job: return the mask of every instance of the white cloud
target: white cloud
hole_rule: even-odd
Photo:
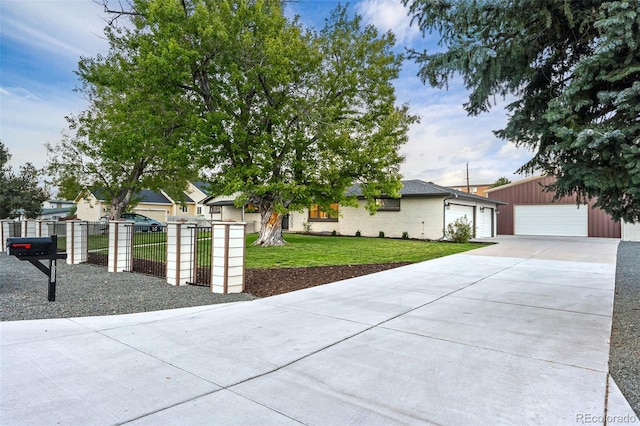
[[[462,106],[465,98],[462,92],[447,93],[436,100],[427,99],[432,90],[424,89],[425,99],[421,105],[414,106],[413,111],[422,117],[421,123],[413,125],[409,134],[409,141],[400,151],[407,157],[401,171],[406,179],[421,179],[444,185],[458,185],[466,182],[466,170],[468,162],[471,183],[493,183],[498,177],[505,176],[513,180],[520,178],[514,174],[515,170],[530,158],[530,153],[496,137],[492,131],[503,127],[506,122],[506,116],[502,108],[496,108],[490,112],[477,117],[469,117]]]
[[[391,30],[396,36],[399,43],[404,43],[420,36],[420,30],[416,27],[411,25],[411,19],[408,15],[408,9],[398,0],[364,0],[356,5],[356,9],[359,14],[363,16],[364,20],[384,32]]]
[[[12,157],[11,163],[16,167],[29,161],[37,167],[44,166],[46,159],[45,142],[54,144],[61,139],[61,132],[68,126],[64,116],[80,110],[84,102],[77,94],[70,92],[66,97],[62,94],[54,100],[45,100],[32,93],[20,88],[14,89],[5,87],[1,89],[3,114],[0,140],[7,146]]]
[[[48,0],[37,0],[25,1],[4,0],[0,2],[1,18],[1,35],[3,39],[10,40],[16,43],[67,57],[71,57],[77,60],[82,55],[92,55],[105,50],[107,43],[103,35],[103,29],[106,24],[102,16],[104,14],[101,7],[91,0],[68,0],[62,1]]]

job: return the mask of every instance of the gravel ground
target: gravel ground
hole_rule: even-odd
[[[640,417],[640,243],[634,242],[621,242],[618,249],[616,275],[616,284],[613,321],[610,351],[610,372],[619,387],[636,413]]]
[[[27,262],[0,252],[0,321],[109,315],[170,309],[220,303],[250,300],[255,297],[245,293],[228,295],[212,294],[207,287],[189,286],[176,286],[167,285],[164,279],[133,273],[108,273],[105,267],[86,264],[69,266],[64,260],[58,262],[56,302],[47,302],[47,289],[48,277]]]

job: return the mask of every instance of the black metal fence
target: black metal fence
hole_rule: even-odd
[[[67,223],[63,221],[53,221],[51,222],[47,222],[46,224],[48,235],[57,235],[57,251],[66,251],[66,241]]]
[[[22,226],[21,222],[9,222],[9,227],[8,232],[9,230],[9,235],[6,236],[9,237],[21,237],[22,231]]]
[[[126,227],[132,234],[133,248],[133,260],[132,271],[162,278],[166,278],[167,266],[166,262],[167,256],[167,240],[166,227],[161,228],[156,232],[152,232],[138,229],[134,226]]]
[[[189,228],[191,235],[191,242],[194,252],[194,256],[191,268],[191,276],[194,280],[188,284],[211,287],[211,264],[212,260],[211,245],[211,226],[195,226]]]
[[[87,222],[86,230],[85,234],[87,251],[87,263],[103,266],[108,266],[109,224],[106,222]]]

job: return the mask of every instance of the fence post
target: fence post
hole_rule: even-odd
[[[22,235],[20,233],[21,229],[21,223],[13,220],[0,220],[0,247],[2,251],[6,251],[6,239],[10,237],[18,237]]]
[[[49,236],[48,227],[48,223],[51,221],[43,220],[37,220],[36,223],[36,236],[39,237],[45,237]]]
[[[21,221],[21,236],[26,237],[36,237],[38,236],[36,232],[36,222],[32,220],[23,220],[25,221]]]
[[[167,283],[176,286],[183,285],[194,281],[194,277],[195,271],[192,272],[195,252],[192,242],[192,237],[191,232],[197,232],[195,223],[175,222],[169,222],[167,225]]]
[[[245,263],[245,245],[246,223],[216,222],[212,224],[212,284],[211,288],[213,293],[219,293],[223,294],[243,292],[245,287],[244,277]]]
[[[87,262],[88,254],[88,225],[86,221],[74,221],[68,221],[66,225],[66,240],[67,264],[73,265]]]
[[[130,221],[110,221],[109,224],[108,272],[131,272],[133,269],[133,247],[134,223]]]

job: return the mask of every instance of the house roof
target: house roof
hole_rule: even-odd
[[[63,207],[61,208],[45,208],[41,210],[41,215],[45,215],[64,214],[68,214],[71,208],[69,207]]]
[[[213,206],[232,206],[234,205],[234,201],[232,200],[220,200],[215,202],[209,203],[206,205]]]
[[[161,193],[146,189],[138,192],[134,194],[134,198],[140,201],[140,203],[161,204],[174,204],[166,196]],[[103,188],[92,189],[91,192],[98,200],[102,201],[106,200],[105,191]]]
[[[204,194],[209,194],[210,192],[210,184],[206,182],[202,181],[191,181],[192,184],[199,190]]]
[[[497,200],[496,200],[471,194],[435,184],[431,182],[427,182],[415,179],[417,180],[406,180],[402,181],[402,187],[400,191],[401,197],[420,197],[441,196],[445,197],[449,196],[476,201],[490,202],[498,204],[506,204]],[[362,196],[359,184],[355,184],[349,191],[350,195]]]

